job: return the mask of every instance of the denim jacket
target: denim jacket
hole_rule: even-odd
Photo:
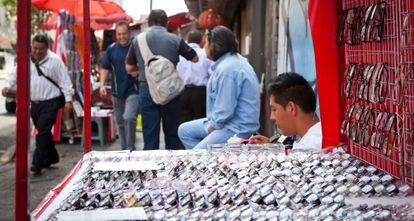
[[[260,108],[259,104],[260,90],[258,78],[252,67],[245,58],[238,54],[233,54],[227,53],[221,57],[211,66],[212,74],[208,82],[207,89],[207,112],[208,126],[218,129],[226,128],[232,131],[239,136],[244,137],[250,136],[251,134],[259,129],[259,116]]]

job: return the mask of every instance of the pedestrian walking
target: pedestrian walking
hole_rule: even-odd
[[[40,174],[41,170],[59,162],[59,156],[54,143],[51,129],[56,120],[58,110],[63,107],[67,110],[72,110],[72,83],[69,77],[67,70],[59,56],[47,49],[49,44],[47,35],[39,34],[33,38],[31,48],[30,77],[30,112],[33,123],[38,132],[36,136],[36,147],[33,156],[31,171],[36,174]],[[8,77],[5,88],[3,88],[2,93],[5,94],[14,86],[18,83],[15,70]]]
[[[141,35],[145,36],[146,46],[153,55],[159,55],[167,59],[176,66],[179,60],[179,54],[186,59],[198,62],[198,57],[195,51],[176,35],[168,33],[166,27],[168,22],[168,18],[164,10],[152,10],[148,19],[148,23],[150,27],[148,31],[137,36],[127,55],[126,68],[129,73],[134,76],[138,75],[139,83],[139,104],[141,109],[144,143],[144,150],[159,149],[159,141],[160,125],[162,120],[163,130],[167,149],[179,149],[182,145],[178,137],[177,131],[180,123],[180,95],[163,105],[155,103],[150,94],[150,90],[145,71],[145,63],[141,50],[144,45],[140,45],[138,41]]]
[[[133,77],[126,72],[125,65],[126,56],[131,45],[129,25],[125,22],[121,22],[116,25],[115,29],[117,40],[118,41],[110,45],[107,49],[101,64],[100,87],[100,92],[101,96],[107,95],[105,85],[109,72],[111,79],[111,91],[115,115],[115,119],[121,144],[122,150],[136,150],[135,141],[136,143],[136,122],[139,106],[138,84],[135,77]]]

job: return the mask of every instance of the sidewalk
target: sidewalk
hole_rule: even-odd
[[[42,175],[38,176],[33,176],[29,170],[30,190],[30,211],[36,208],[36,207],[47,193],[54,187],[62,181],[62,180],[83,156],[83,148],[78,140],[75,144],[69,144],[65,141],[56,145],[60,158],[60,162],[52,168],[42,170]],[[13,162],[0,166],[0,187],[1,191],[0,196],[0,220],[14,220],[14,213],[15,201],[14,197],[15,193],[15,162]],[[117,139],[115,142],[110,143],[103,147],[99,146],[99,142],[92,142],[92,150],[102,151],[119,150],[121,149]],[[137,131],[137,141],[136,143],[138,148],[142,149],[143,144],[142,133]],[[161,129],[160,144],[160,148],[164,149],[165,147],[163,135]],[[31,139],[31,153],[34,149],[34,139]]]

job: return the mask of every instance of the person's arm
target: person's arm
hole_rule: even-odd
[[[100,88],[99,92],[101,96],[103,96],[107,95],[107,92],[105,87],[105,83],[108,77],[110,69],[111,69],[111,52],[113,45],[113,44],[109,46],[105,52],[104,57],[103,55],[102,60],[100,66],[101,66],[100,73]]]
[[[52,66],[52,70],[50,70],[52,74],[53,78],[59,86],[65,98],[65,104],[64,109],[68,110],[72,110],[73,109],[72,102],[72,83],[66,68],[61,59],[56,59],[55,63]]]
[[[109,73],[109,70],[104,68],[101,68],[100,73],[100,88],[99,92],[101,96],[106,96],[107,94],[106,88],[105,87],[105,83]]]
[[[54,69],[50,70],[52,74],[56,80],[56,82],[60,87],[62,91],[63,95],[64,93],[66,103],[71,103],[72,99],[72,83],[66,68],[63,63],[60,59],[56,59],[55,63],[52,67]]]
[[[5,96],[6,96],[6,95],[10,90],[10,89],[16,85],[17,79],[16,80],[17,76],[16,73],[17,71],[15,66],[12,71],[9,75],[7,79],[6,80],[6,85],[2,90],[2,95]]]
[[[139,73],[139,68],[137,64],[138,62],[136,55],[134,41],[132,41],[127,54],[125,62],[126,64],[125,68],[126,68],[127,73],[133,77],[137,77]]]
[[[259,144],[270,143],[270,139],[268,137],[261,135],[254,135],[256,136],[252,136],[250,139],[252,143]]]
[[[213,111],[211,117],[211,119],[208,124],[209,126],[209,132],[212,132],[213,130],[222,129],[228,121],[232,119],[235,109],[237,105],[237,98],[240,92],[240,87],[239,89],[237,83],[230,73],[220,77],[218,80],[217,92],[216,99],[213,105]]]
[[[179,50],[179,54],[185,58],[185,59],[190,60],[193,62],[198,62],[199,59],[197,54],[195,50],[188,45],[182,38],[180,41]]]
[[[139,74],[139,69],[137,65],[134,65],[126,64],[126,69],[127,73],[133,77],[137,77]]]

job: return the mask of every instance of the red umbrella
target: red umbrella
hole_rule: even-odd
[[[114,14],[104,17],[91,17],[91,28],[95,30],[104,30],[111,29],[114,23],[120,22],[121,21],[132,22],[133,20],[131,17],[124,13],[121,14],[119,13],[115,14]],[[40,27],[41,29],[46,30],[56,29],[57,27],[58,13],[53,13],[45,19],[43,23]],[[77,17],[75,22],[78,23],[82,23],[82,19],[81,17]]]
[[[32,0],[32,5],[39,10],[50,10],[58,13],[61,9],[65,9],[71,14],[77,16],[83,16],[83,6],[82,1],[76,0]],[[93,17],[95,16],[104,17],[108,16],[112,14],[125,13],[125,12],[118,4],[111,0],[90,0],[90,16]]]
[[[180,27],[185,24],[191,23],[191,22],[195,21],[195,19],[187,13],[183,12],[169,17],[168,20],[168,24],[171,28],[176,29]]]

